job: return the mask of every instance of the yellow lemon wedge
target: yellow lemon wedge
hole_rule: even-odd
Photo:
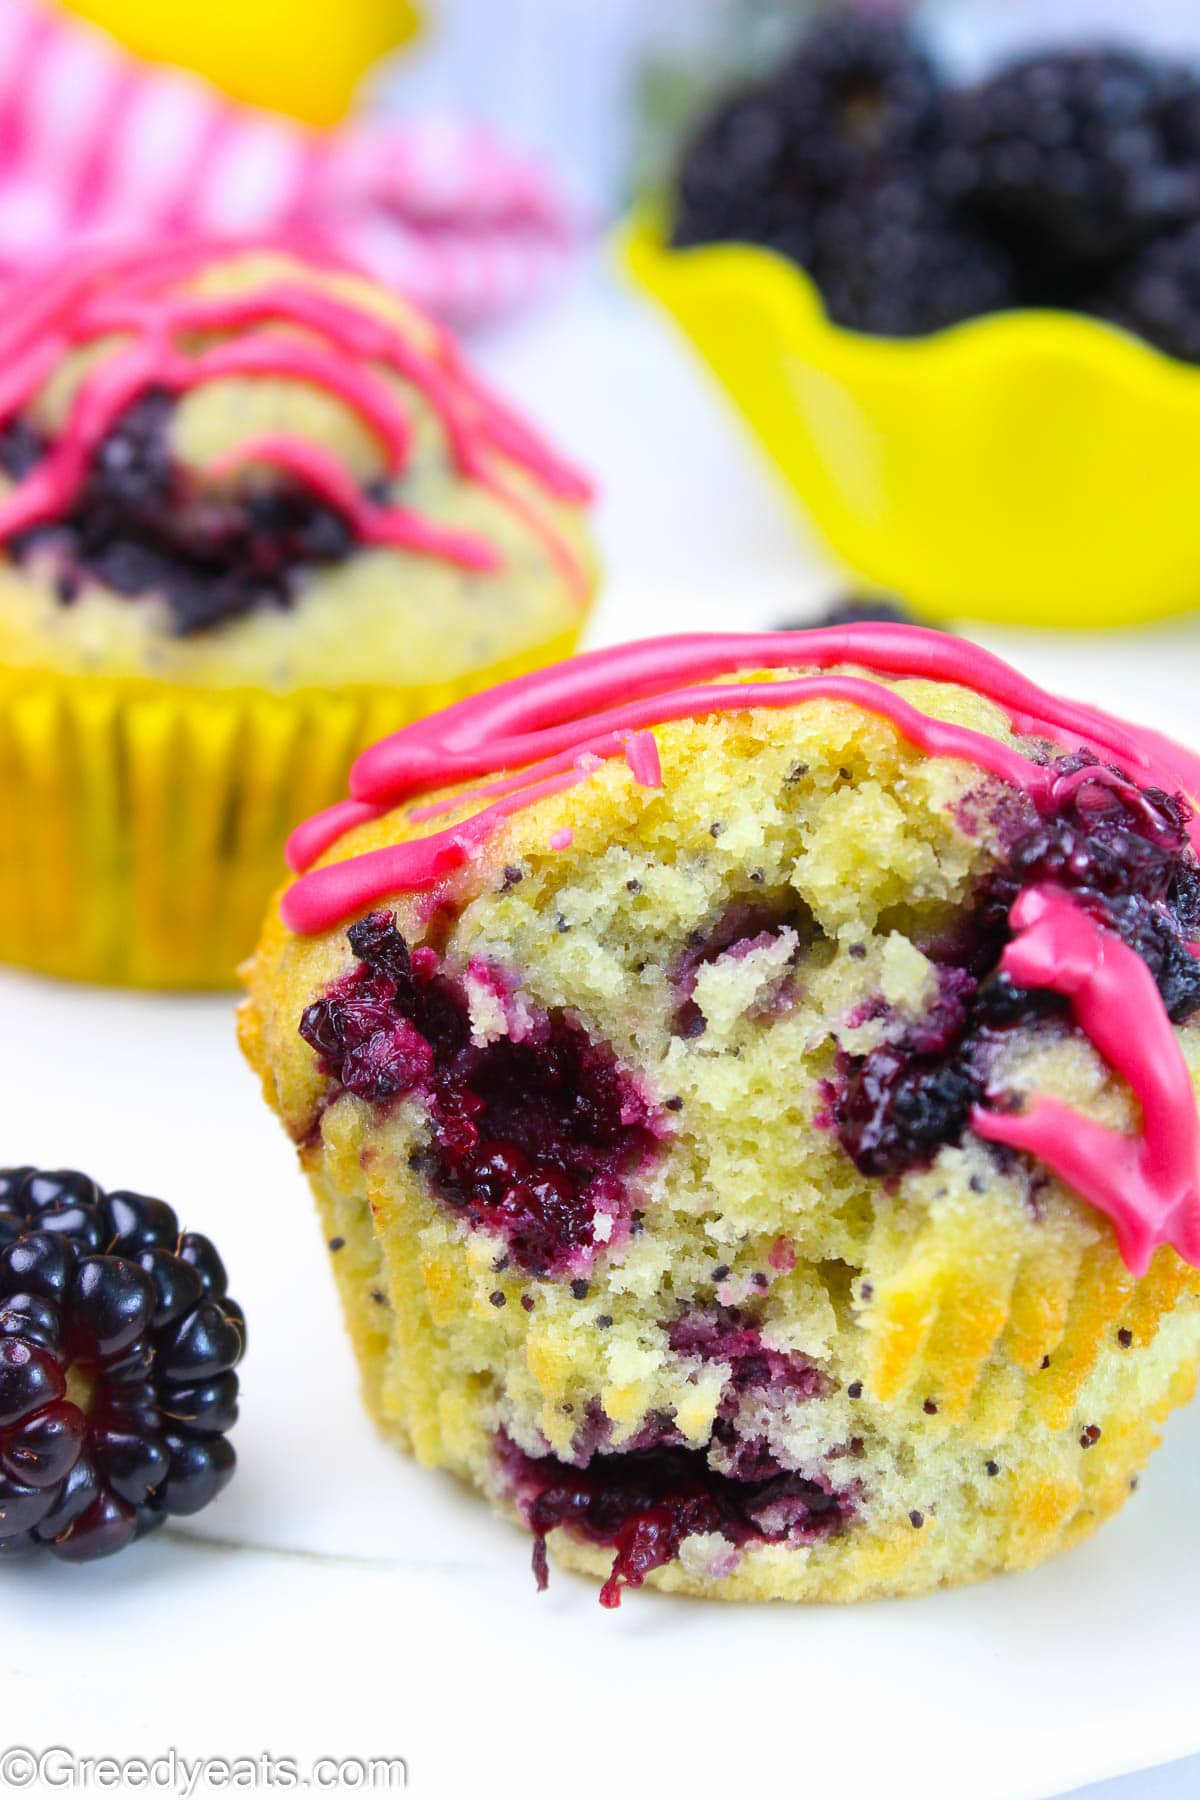
[[[291,0],[155,0],[61,0],[66,9],[104,28],[140,58],[186,67],[206,77],[237,100],[287,113],[315,126],[332,124],[345,114],[359,81],[374,62],[413,35],[419,22],[416,7],[407,0],[339,0],[298,6]]]

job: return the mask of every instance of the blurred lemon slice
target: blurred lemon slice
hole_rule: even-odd
[[[159,0],[61,0],[66,9],[108,30],[135,54],[149,60],[186,67],[208,78],[236,100],[284,112],[315,125],[329,125],[344,115],[358,83],[374,62],[415,34],[420,15],[410,0],[313,0],[299,6],[292,0]]]

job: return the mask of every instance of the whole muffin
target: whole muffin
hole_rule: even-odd
[[[642,1583],[713,1597],[845,1600],[922,1590],[1031,1564],[1078,1541],[1125,1501],[1169,1411],[1192,1394],[1200,1352],[1199,869],[1190,836],[1200,763],[1162,738],[1050,697],[972,645],[909,626],[863,624],[804,633],[656,640],[593,654],[463,703],[368,750],[351,777],[355,798],[296,832],[289,850],[300,877],[272,912],[249,973],[242,1042],[313,1183],[372,1415],[423,1462],[456,1470],[534,1533],[535,1554],[604,1577],[604,1600]]]
[[[476,378],[442,329],[367,280],[287,251],[190,246],[84,257],[6,294],[0,360],[0,957],[60,975],[157,985],[229,985],[276,881],[286,830],[341,792],[353,754],[381,734],[486,683],[570,653],[594,584],[583,518],[588,485]]]

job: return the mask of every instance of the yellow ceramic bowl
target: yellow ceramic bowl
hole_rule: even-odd
[[[621,245],[627,268],[677,319],[746,416],[803,507],[841,559],[867,581],[903,595],[931,617],[969,616],[1028,624],[1093,627],[1139,622],[1200,607],[1200,372],[1097,320],[1057,311],[1018,311],[984,317],[920,339],[892,340],[855,333],[830,323],[811,278],[776,253],[741,244],[672,250],[653,216],[631,224]]]

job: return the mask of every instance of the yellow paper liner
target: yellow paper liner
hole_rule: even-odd
[[[234,986],[237,964],[253,947],[268,899],[282,878],[285,835],[303,818],[345,797],[347,772],[355,754],[378,738],[463,696],[572,654],[579,634],[574,631],[457,680],[421,686],[279,696],[258,692],[200,693],[182,686],[0,669],[0,960],[69,979],[154,988],[218,989]]]
[[[996,1459],[986,1512],[968,1534],[940,1527],[935,1508],[916,1532],[907,1511],[874,1511],[847,1534],[798,1557],[785,1546],[757,1550],[728,1578],[712,1579],[674,1563],[649,1575],[650,1586],[713,1598],[841,1601],[913,1593],[1033,1565],[1073,1547],[1126,1502],[1170,1412],[1192,1398],[1198,1359],[1194,1322],[1200,1277],[1168,1249],[1160,1250],[1143,1281],[1129,1276],[1112,1242],[1102,1238],[1073,1260],[1052,1243],[986,1273],[965,1243],[930,1263],[927,1246],[887,1280],[868,1256],[867,1272],[885,1289],[860,1316],[868,1400],[883,1403],[899,1428],[960,1441],[971,1460]],[[453,1351],[458,1327],[488,1309],[485,1290],[497,1277],[473,1264],[470,1239],[433,1249],[423,1240],[420,1183],[390,1165],[362,1169],[358,1133],[351,1127],[302,1151],[359,1368],[364,1401],[377,1426],[425,1465],[447,1467],[477,1484],[502,1511],[514,1511],[489,1471],[495,1392],[462,1368]],[[555,1562],[598,1578],[607,1574],[613,1554],[559,1530],[548,1541]],[[272,1091],[256,1014],[249,1006],[241,1017],[243,1048]],[[1053,1301],[1031,1333],[1029,1293],[1039,1288]],[[547,1365],[573,1356],[571,1341],[540,1345]],[[871,1360],[893,1333],[904,1353],[889,1365]],[[936,1417],[924,1414],[923,1396],[939,1395]],[[1139,1366],[1137,1350],[1152,1350],[1153,1367]],[[535,1329],[531,1324],[526,1355],[533,1366]],[[1184,1327],[1155,1342],[1172,1319]],[[1080,1438],[1087,1425],[1099,1432],[1094,1443]],[[1078,1405],[1090,1381],[1087,1412]]]

